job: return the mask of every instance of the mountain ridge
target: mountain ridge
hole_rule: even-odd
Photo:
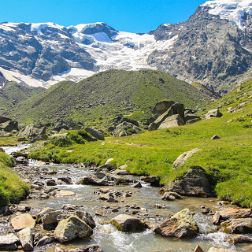
[[[252,1],[248,0],[241,2],[237,0],[233,1],[227,0],[223,1],[215,0],[204,2],[187,21],[177,24],[165,24],[160,26],[155,30],[149,33],[141,34],[118,31],[105,23],[101,22],[66,27],[52,23],[10,23],[6,22],[0,24],[0,71],[6,80],[22,82],[35,86],[49,86],[63,80],[79,81],[96,73],[112,69],[132,70],[151,69],[164,71],[180,79],[191,83],[196,81],[209,86],[213,86],[215,90],[231,90],[236,83],[252,77],[252,41],[251,37],[252,29]]]

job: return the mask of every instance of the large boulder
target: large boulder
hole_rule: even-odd
[[[236,219],[233,219],[226,221],[221,224],[222,230],[229,233],[242,234],[247,234],[252,233],[252,218],[240,218]]]
[[[147,227],[147,225],[137,218],[129,215],[124,214],[120,214],[111,220],[111,224],[115,226],[119,231],[126,232],[140,232],[144,231]]]
[[[189,209],[183,209],[183,210],[177,213],[157,227],[158,228],[155,228],[154,232],[161,235],[165,237],[188,238],[190,238],[194,237],[198,234],[199,230],[199,229],[196,222],[193,217],[193,215],[190,211]]]
[[[41,216],[41,220],[43,225],[43,228],[47,230],[51,230],[55,228],[57,225],[59,221],[59,216],[63,214],[63,211],[61,210],[56,210],[50,209],[52,210],[49,210],[44,214]]]
[[[170,185],[168,189],[170,191],[176,192],[182,195],[186,196],[207,197],[213,196],[212,188],[207,175],[203,168],[199,167],[195,166],[197,167],[193,167],[186,172],[183,176],[177,179],[173,182]]]
[[[21,230],[25,228],[34,228],[35,224],[35,221],[31,215],[27,213],[26,213],[15,216],[10,220],[11,224],[14,230],[17,231]]]
[[[46,131],[46,127],[41,127],[32,125],[28,125],[25,127],[18,133],[18,137],[21,139],[28,140],[32,142],[39,140],[43,140],[47,138]]]
[[[173,103],[165,112],[160,115],[155,115],[153,116],[157,116],[156,120],[149,125],[149,130],[154,130],[158,129],[161,125],[163,123],[164,123],[162,128],[164,128],[165,123],[164,122],[166,119],[166,124],[168,125],[174,125],[176,126],[185,124],[184,119],[184,105],[179,103]],[[171,120],[174,123],[172,124],[171,124]],[[171,126],[169,127],[173,127],[175,126]],[[168,118],[170,119],[167,119]]]
[[[189,151],[185,152],[178,157],[174,162],[173,164],[173,168],[175,169],[179,168],[184,165],[187,160],[195,154],[201,150],[199,148],[195,148]]]
[[[90,237],[93,233],[93,231],[91,227],[85,222],[76,216],[70,216],[69,218],[61,220],[56,228],[54,232],[54,235],[57,240],[62,243],[68,242],[77,239],[82,239]]]
[[[227,208],[221,209],[218,213],[220,217],[221,220],[235,219],[240,218],[247,218],[252,217],[252,209],[248,208],[247,209],[243,208],[233,207],[229,207]]]
[[[33,251],[33,236],[31,228],[26,228],[18,232],[18,236],[20,240],[22,247],[24,251]]]
[[[178,114],[176,114],[166,118],[160,125],[158,129],[166,129],[180,126],[185,124],[184,119]]]
[[[162,101],[157,103],[156,103],[152,111],[153,114],[156,115],[160,115],[166,112],[171,106],[175,104],[175,102],[173,101]]]
[[[9,118],[4,117],[0,117],[0,130],[2,130],[6,132],[18,131],[18,122],[13,120]]]
[[[18,248],[18,244],[19,246],[20,242],[17,236],[16,235],[11,233],[12,234],[2,235],[0,237],[0,250],[2,251],[6,251],[17,250]]]
[[[215,118],[221,117],[222,115],[222,113],[218,110],[220,109],[213,109],[209,111],[208,111],[206,115],[205,116],[206,119]]]
[[[91,135],[98,140],[102,140],[106,139],[104,137],[104,133],[100,130],[99,130],[92,128],[86,128],[85,130]]]

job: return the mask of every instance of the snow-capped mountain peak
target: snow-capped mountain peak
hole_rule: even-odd
[[[237,24],[237,25],[240,29],[244,29],[247,19],[247,14],[252,15],[252,0],[211,0],[213,1],[208,1],[201,6],[209,8],[209,14],[213,15],[218,16],[222,19],[224,19],[228,20]]]

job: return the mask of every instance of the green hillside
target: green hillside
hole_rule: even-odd
[[[12,116],[25,123],[36,122],[46,123],[47,122],[55,122],[59,119],[71,119],[75,121],[82,122],[87,126],[91,125],[94,126],[108,125],[108,122],[116,115],[121,114],[130,116],[136,119],[145,119],[150,117],[151,110],[156,102],[163,100],[172,100],[183,103],[190,108],[195,108],[210,100],[209,96],[202,93],[187,83],[179,80],[165,73],[149,70],[135,71],[111,70],[112,71],[103,72],[93,76],[78,83],[69,82],[69,81],[62,82],[48,89],[45,93],[36,95],[20,104],[17,109],[12,112]]]
[[[194,124],[165,130],[154,131],[128,137],[120,138],[108,138],[104,141],[100,141],[81,145],[77,144],[62,148],[49,144],[40,149],[34,150],[30,157],[38,158],[50,161],[69,163],[94,162],[98,164],[102,164],[109,158],[114,158],[118,166],[128,164],[128,170],[137,174],[147,174],[160,176],[163,183],[167,184],[181,175],[192,166],[198,165],[203,167],[216,183],[214,187],[219,198],[230,200],[243,206],[252,207],[252,131],[252,81],[248,81],[242,85],[239,89],[233,91],[221,99],[211,104],[208,109],[219,107],[224,117],[204,120]],[[173,163],[179,155],[196,147],[202,150],[196,154],[182,167],[176,172],[172,167]],[[211,140],[212,135],[218,135],[222,138],[218,140]]]
[[[15,108],[19,106],[19,103],[27,99],[36,94],[41,93],[45,90],[42,88],[33,88],[23,84],[18,84],[14,82],[9,82],[1,89],[0,90],[0,114],[10,114],[11,111]]]

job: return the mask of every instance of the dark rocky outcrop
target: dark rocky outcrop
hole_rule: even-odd
[[[47,128],[43,126],[28,125],[23,128],[23,130],[22,128],[18,134],[19,139],[26,140],[33,142],[39,140],[43,140],[47,138],[46,129]]]
[[[212,187],[209,180],[207,175],[203,168],[199,167],[193,167],[190,169],[180,178],[171,183],[168,190],[171,191],[176,192],[180,194],[185,196],[206,197],[213,196]]]
[[[86,128],[85,130],[91,135],[98,140],[103,140],[105,139],[104,134],[101,130],[99,130],[92,128]]]
[[[6,117],[0,116],[0,130],[7,132],[18,131],[18,122]]]

